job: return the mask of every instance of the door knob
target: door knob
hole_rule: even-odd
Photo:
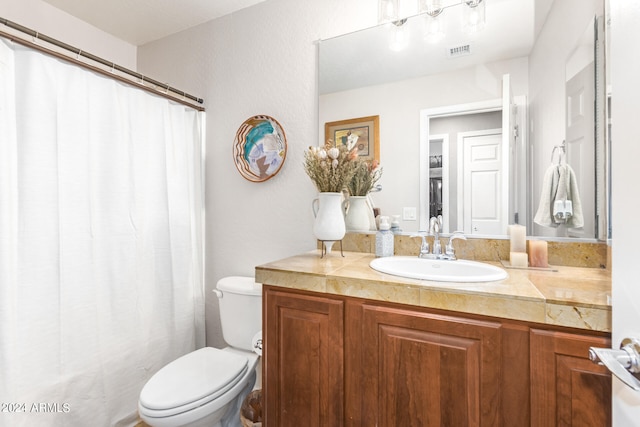
[[[589,350],[589,359],[593,362],[605,366],[619,379],[624,383],[636,391],[640,391],[640,381],[635,374],[640,373],[640,340],[633,338],[626,338],[622,340],[619,350],[604,348],[599,348],[591,347]]]

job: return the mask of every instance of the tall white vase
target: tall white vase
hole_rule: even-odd
[[[344,213],[342,205],[342,193],[324,192],[319,194],[318,197],[312,201],[312,206],[315,217],[313,229],[314,234],[317,239],[323,241],[327,253],[330,253],[334,242],[342,239],[346,232]]]
[[[346,209],[345,223],[347,231],[356,231],[365,232],[371,230],[371,221],[372,213],[370,213],[371,208],[367,200],[367,196],[350,196],[345,203]]]

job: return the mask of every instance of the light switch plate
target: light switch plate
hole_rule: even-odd
[[[416,209],[415,207],[404,207],[403,210],[403,220],[414,221],[415,221],[417,216]]]

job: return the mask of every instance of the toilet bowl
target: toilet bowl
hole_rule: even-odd
[[[243,354],[235,349],[227,348],[222,350],[206,347],[183,356],[164,367],[149,380],[141,392],[138,407],[140,418],[152,427],[173,427],[178,426],[207,427],[227,425],[231,426],[240,425],[238,413],[243,399],[253,388],[256,378],[255,370],[258,360],[258,355],[254,353]]]
[[[252,349],[261,327],[261,285],[254,282],[253,278],[243,277],[228,277],[218,282],[216,293],[220,299],[221,318],[225,340],[232,346],[221,349],[206,347],[187,354],[173,361],[161,369],[150,378],[141,391],[138,403],[139,416],[144,422],[153,427],[175,427],[180,426],[201,427],[240,427],[240,407],[245,397],[254,387],[256,380],[256,369],[259,359],[259,349]]]

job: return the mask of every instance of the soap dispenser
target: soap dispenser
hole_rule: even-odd
[[[385,216],[381,216],[379,223],[379,230],[376,234],[376,238],[375,253],[376,257],[386,257],[394,255],[394,234],[390,230],[389,218]]]
[[[392,215],[392,218],[391,225],[390,229],[393,234],[397,234],[401,232],[400,225],[399,227],[400,221],[400,215]]]

